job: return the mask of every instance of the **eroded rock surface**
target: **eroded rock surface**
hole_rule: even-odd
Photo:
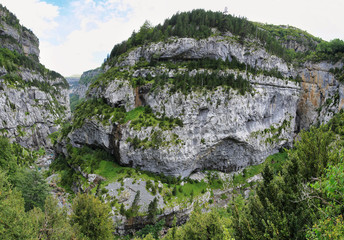
[[[120,71],[127,71],[144,59],[148,61],[154,60],[163,61],[176,59],[185,61],[206,58],[229,60],[235,58],[240,62],[262,70],[275,70],[280,72],[284,78],[271,77],[260,73],[254,75],[234,70],[226,70],[220,74],[230,73],[248,80],[253,88],[253,92],[247,92],[243,95],[232,89],[228,91],[221,87],[211,90],[194,90],[187,94],[171,90],[169,85],[153,90],[150,84],[134,88],[128,79],[115,77],[106,84],[99,87],[95,86],[89,90],[88,98],[101,98],[112,107],[124,107],[127,112],[139,106],[150,106],[154,114],[171,118],[179,118],[184,125],[162,131],[158,126],[142,127],[138,129],[132,128],[130,121],[122,125],[116,122],[100,123],[95,117],[86,120],[84,125],[69,134],[70,141],[73,146],[91,145],[103,148],[114,154],[115,160],[123,165],[136,167],[153,172],[185,177],[200,169],[215,169],[227,172],[236,171],[247,166],[261,163],[267,156],[276,152],[283,147],[292,145],[293,139],[298,131],[318,122],[322,123],[328,121],[333,114],[341,109],[344,103],[342,86],[330,72],[330,68],[342,67],[342,63],[335,65],[323,62],[318,64],[306,63],[303,67],[295,68],[281,59],[268,53],[253,40],[247,40],[252,44],[240,44],[229,35],[220,36],[199,40],[188,38],[172,38],[165,42],[154,43],[137,48],[120,57],[116,65]],[[165,72],[171,79],[177,74],[183,73],[186,69],[170,69],[162,67],[139,68],[130,74],[134,77],[156,76]],[[158,135],[161,142],[160,146],[136,148],[131,142],[135,137],[139,141],[150,141]],[[302,79],[301,83],[289,80],[299,75]],[[190,72],[191,76],[206,70],[199,69]]]
[[[6,136],[26,147],[32,148],[47,147],[52,147],[49,135],[60,128],[60,124],[70,117],[68,90],[68,85],[65,79],[59,74],[49,70],[39,63],[39,43],[38,39],[31,31],[20,25],[19,21],[15,16],[2,6],[0,6],[0,40],[1,50],[6,52],[12,51],[12,54],[4,54],[2,61],[3,66],[0,66],[0,136]]]

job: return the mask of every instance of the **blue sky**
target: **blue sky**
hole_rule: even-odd
[[[40,38],[40,61],[49,68],[59,72],[65,76],[80,74],[84,71],[95,68],[100,66],[114,45],[128,38],[134,30],[138,30],[146,19],[154,25],[160,23],[178,11],[187,11],[197,8],[216,11],[223,11],[226,6],[230,14],[244,16],[251,20],[266,23],[291,25],[303,29],[316,36],[329,40],[336,38],[344,39],[344,15],[342,11],[344,7],[344,0],[331,0],[327,1],[319,0],[215,0],[208,1],[190,0],[67,0],[0,0],[0,3],[4,5],[20,19],[21,23],[32,30]]]

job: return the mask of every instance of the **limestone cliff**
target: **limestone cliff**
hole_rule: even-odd
[[[316,63],[306,62],[295,64],[290,58],[290,49],[305,57],[307,52],[315,49],[320,40],[298,29],[285,27],[285,31],[292,33],[285,38],[275,33],[276,27],[259,25],[257,29],[254,24],[250,33],[244,34],[234,27],[232,32],[211,28],[209,37],[180,37],[172,36],[163,40],[132,44],[130,48],[125,45],[139,40],[134,34],[128,41],[115,46],[110,57],[103,66],[105,73],[101,74],[96,81],[89,86],[86,102],[76,111],[68,136],[60,141],[59,150],[68,155],[66,145],[70,144],[75,147],[86,145],[103,148],[112,153],[115,161],[123,165],[136,167],[153,172],[185,177],[200,169],[215,169],[229,172],[236,171],[247,166],[260,163],[269,155],[286,146],[291,146],[298,131],[309,128],[313,124],[326,122],[334,113],[339,111],[344,103],[342,85],[331,72],[331,68],[343,68],[343,63],[333,64],[325,61]],[[136,35],[147,34],[145,28]],[[175,34],[186,35],[181,31]]]
[[[91,145],[104,148],[113,153],[117,161],[122,164],[135,167],[154,172],[186,177],[194,171],[201,169],[216,169],[224,171],[235,171],[246,166],[260,163],[269,155],[276,152],[283,146],[290,145],[293,139],[295,125],[296,111],[300,88],[298,82],[287,80],[297,74],[292,67],[279,58],[271,55],[261,48],[254,50],[255,46],[242,45],[230,39],[223,37],[211,38],[203,40],[186,39],[174,39],[166,43],[154,43],[148,46],[134,49],[116,64],[127,77],[121,78],[112,77],[104,84],[101,79],[97,83],[90,86],[88,98],[104,99],[107,105],[114,107],[123,107],[127,112],[134,111],[140,106],[149,106],[155,116],[163,116],[170,119],[179,119],[182,124],[166,129],[160,124],[150,124],[138,128],[133,125],[134,120],[122,124],[110,119],[106,122],[95,116],[87,118],[81,126],[76,128],[69,134],[70,142],[73,146]],[[243,79],[248,81],[252,87],[252,91],[248,91],[241,95],[238,90],[220,86],[211,90],[204,89],[194,90],[187,94],[178,91],[173,92],[168,84],[153,90],[152,83],[137,87],[132,86],[130,79],[151,76],[156,77],[163,72],[171,78],[175,78],[179,74],[188,74],[192,76],[213,71],[201,69],[189,71],[182,67],[175,69],[169,69],[163,64],[158,66],[145,68],[132,68],[144,59],[149,60],[158,52],[160,59],[183,59],[183,60],[208,58],[221,59],[236,59],[240,62],[265,70],[279,69],[281,78],[259,74],[252,74],[242,71],[227,69],[217,74],[226,76],[232,74],[237,79]],[[134,140],[140,143],[136,147]],[[144,143],[148,141],[151,145]]]
[[[68,92],[68,84],[64,78],[58,73],[48,70],[38,62],[39,55],[38,40],[36,36],[29,30],[19,24],[19,20],[5,8],[0,5],[0,31],[1,37],[0,60],[0,134],[8,137],[18,142],[26,147],[35,148],[52,146],[48,135],[58,130],[62,122],[70,116]]]
[[[21,25],[20,25],[19,21],[14,14],[9,11],[4,7],[0,4],[0,17],[1,21],[0,28],[0,46],[6,48],[10,49],[12,51],[16,51],[19,53],[29,57],[38,61],[39,57],[39,41],[37,37],[32,33],[32,31]]]
[[[344,106],[344,85],[338,81],[330,70],[336,68],[343,68],[344,63],[340,62],[334,64],[327,62],[314,63],[308,62],[299,71],[300,75],[302,78],[302,85],[301,83],[302,90],[298,104],[297,112],[299,125],[298,125],[299,129],[308,129],[311,125],[319,123],[325,123],[329,121],[335,113],[339,112]]]
[[[148,61],[154,60],[154,58],[159,60],[178,59],[191,60],[209,58],[226,60],[227,58],[230,61],[234,57],[240,62],[248,65],[252,67],[267,70],[277,69],[280,72],[286,77],[294,77],[296,76],[293,68],[280,58],[270,54],[264,49],[259,41],[249,39],[243,44],[239,43],[230,33],[225,36],[210,37],[206,39],[198,40],[191,38],[173,38],[166,42],[153,43],[147,46],[139,47],[131,52],[119,59],[118,66],[132,66],[139,62],[142,58]]]

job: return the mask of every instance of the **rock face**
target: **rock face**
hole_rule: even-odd
[[[68,90],[61,87],[56,87],[56,94],[44,91],[36,87],[14,88],[5,83],[0,76],[0,135],[6,136],[16,141],[25,147],[34,148],[38,148],[39,146],[48,147],[52,146],[48,135],[58,130],[60,126],[57,122],[69,117],[70,117]],[[45,79],[38,74],[25,72],[28,74],[32,75],[32,79],[39,78],[43,81],[49,84],[55,84],[64,83],[62,79]]]
[[[69,84],[69,95],[78,95],[80,99],[81,98],[84,98],[86,93],[87,89],[88,86],[83,85],[79,84],[80,77],[67,77],[66,79]]]
[[[340,62],[335,64],[333,64],[326,62],[322,62],[318,63],[306,63],[304,67],[299,70],[299,74],[302,78],[302,85],[301,83],[302,90],[298,104],[298,129],[307,129],[312,125],[318,123],[325,123],[330,120],[333,115],[343,108],[344,104],[344,86],[336,80],[334,76],[330,71],[331,68],[342,68],[344,64]]]
[[[39,57],[39,41],[37,37],[32,33],[32,31],[20,25],[19,20],[15,17],[13,13],[9,12],[6,8],[0,5],[0,16],[1,20],[0,29],[0,46],[6,48],[10,49],[12,51],[16,51],[38,61]]]
[[[81,85],[79,84],[75,86],[70,89],[69,93],[71,94],[78,95],[80,99],[81,98],[85,98],[87,90],[89,86],[89,84],[87,85]]]
[[[127,78],[114,78],[105,85],[91,88],[87,97],[104,99],[107,104],[113,107],[124,107],[127,112],[139,106],[150,106],[154,114],[180,119],[184,125],[168,130],[163,130],[158,126],[135,128],[129,122],[122,124],[109,120],[109,124],[100,123],[96,117],[89,118],[82,127],[73,130],[68,136],[71,144],[78,147],[86,144],[103,148],[114,154],[117,161],[124,165],[136,167],[153,172],[185,177],[200,169],[215,169],[227,172],[236,171],[247,166],[261,163],[269,155],[275,153],[281,148],[292,144],[296,132],[318,122],[325,122],[344,105],[342,86],[329,71],[330,68],[343,66],[324,63],[314,64],[308,63],[303,67],[297,69],[275,56],[269,54],[255,42],[251,40],[249,44],[241,44],[233,40],[228,33],[228,36],[212,37],[202,40],[188,38],[172,39],[164,43],[160,42],[137,48],[120,57],[116,65],[121,71],[130,71],[133,77],[155,76],[160,72],[166,72],[171,79],[186,69],[148,68],[134,68],[143,58],[147,61],[190,60],[206,58],[230,60],[234,57],[240,62],[261,70],[278,70],[284,79],[260,74],[253,75],[235,70],[225,70],[222,74],[233,74],[249,81],[254,90],[243,95],[232,89],[228,91],[221,87],[211,90],[199,90],[184,94],[179,91],[171,92],[171,86],[167,85],[157,90],[151,90],[151,84],[134,88]],[[158,137],[161,145],[150,147],[134,147],[133,138],[140,142],[149,142]],[[301,84],[287,79],[300,75],[302,79]],[[193,70],[193,76],[203,70]],[[334,98],[338,100],[330,102]]]
[[[232,60],[232,55],[241,62],[256,68],[268,70],[276,69],[282,73],[286,77],[292,76],[295,77],[297,73],[286,62],[279,58],[266,52],[264,48],[257,42],[250,40],[250,44],[243,45],[239,43],[231,37],[217,36],[219,37],[210,37],[206,39],[198,40],[191,38],[180,38],[172,39],[168,42],[162,42],[150,44],[149,46],[140,47],[128,53],[128,56],[123,58],[118,64],[118,66],[132,66],[139,62],[141,58],[143,58],[149,61],[153,59],[167,60],[168,59],[200,59],[207,58],[227,60],[226,59]]]
[[[298,100],[301,88],[298,83],[260,74],[254,76],[232,70],[227,70],[223,74],[234,74],[248,80],[254,88],[252,93],[247,92],[243,95],[232,89],[228,91],[221,87],[213,91],[205,90],[193,91],[186,95],[178,91],[171,94],[170,88],[166,86],[158,91],[150,91],[151,85],[133,88],[128,79],[114,79],[105,86],[92,88],[89,92],[89,98],[102,98],[111,106],[116,107],[123,106],[127,112],[139,106],[150,106],[154,114],[162,114],[170,118],[179,118],[184,125],[168,130],[163,130],[158,126],[143,127],[139,129],[133,128],[130,123],[120,124],[110,121],[110,125],[105,126],[94,118],[87,120],[81,128],[75,130],[69,134],[71,144],[78,147],[85,144],[101,147],[111,152],[121,164],[139,168],[153,172],[185,177],[200,169],[216,169],[229,172],[238,170],[249,165],[261,163],[267,156],[276,152],[283,146],[291,145],[293,140]],[[189,38],[173,39],[165,43],[154,43],[148,46],[137,48],[130,52],[118,62],[117,66],[121,67],[134,66],[143,58],[150,60],[154,58],[163,59],[199,59],[203,58],[230,59],[234,56],[240,61],[261,69],[269,70],[278,69],[285,77],[296,76],[297,72],[281,59],[271,55],[261,48],[254,49],[253,44],[248,46],[232,41],[230,37],[211,37],[204,40],[197,40]],[[152,68],[135,70],[132,76],[146,76],[148,73],[154,77],[158,71],[167,71],[170,78],[179,73],[173,70]],[[157,136],[161,141],[161,146],[135,148],[130,140],[136,138],[140,141],[150,141]],[[197,73],[196,69],[193,74]]]
[[[101,68],[98,68],[90,70],[84,72],[81,76],[79,81],[80,85],[88,85],[96,80],[99,75],[103,73],[103,70]]]
[[[234,91],[226,92],[221,88],[212,92],[192,92],[188,97],[178,92],[171,95],[167,89],[156,94],[148,93],[141,96],[147,105],[151,106],[154,112],[163,112],[169,117],[179,117],[183,122],[183,127],[177,127],[170,131],[160,132],[167,143],[175,136],[180,140],[178,144],[172,143],[165,147],[142,149],[135,149],[126,139],[137,137],[141,139],[151,136],[151,132],[159,132],[159,127],[151,127],[143,128],[139,131],[132,129],[128,123],[119,127],[115,124],[105,127],[94,121],[88,122],[81,128],[74,131],[70,136],[73,145],[84,144],[101,146],[117,154],[120,163],[154,172],[186,177],[196,170],[207,168],[216,169],[224,171],[235,171],[246,166],[259,163],[269,155],[278,151],[281,146],[292,143],[299,89],[295,82],[287,82],[274,78],[268,78],[261,75],[250,79],[255,88],[255,93],[242,96]],[[106,93],[102,96],[112,103],[121,101],[128,106],[135,106],[134,98],[110,98]],[[125,86],[112,93],[116,96],[123,96],[126,92],[129,96],[135,91]],[[270,130],[271,126],[281,130],[277,140],[270,143],[268,139],[277,138]],[[111,83],[109,88],[113,89]],[[116,139],[116,135],[121,137]]]
[[[0,14],[1,18],[0,23],[1,47],[18,52],[11,58],[4,57],[5,66],[0,66],[0,135],[8,137],[26,147],[35,148],[52,146],[48,135],[58,130],[61,122],[70,117],[69,101],[68,94],[68,84],[64,78],[59,74],[44,68],[38,61],[39,56],[38,41],[37,37],[29,30],[19,24],[19,20],[5,8],[0,5]],[[15,60],[18,56],[22,57],[20,61]],[[17,63],[22,61],[22,65]],[[7,67],[10,63],[11,67]]]
[[[70,117],[68,91],[63,78],[58,78],[54,79],[46,78],[39,74],[26,69],[20,69],[19,73],[23,80],[29,82],[37,78],[42,83],[48,84],[52,86],[50,90],[45,90],[36,86],[22,88],[17,86],[12,86],[2,79],[7,74],[2,74],[0,78],[0,134],[16,140],[17,142],[26,147],[35,148],[40,146],[47,147],[52,146],[48,135],[56,131],[60,128],[59,122]]]

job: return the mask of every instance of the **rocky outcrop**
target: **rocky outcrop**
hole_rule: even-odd
[[[268,53],[266,51],[259,43],[253,40],[248,40],[247,44],[242,45],[229,35],[230,36],[224,36],[210,37],[206,39],[198,40],[191,38],[173,38],[166,42],[153,43],[147,46],[139,47],[129,53],[119,61],[118,66],[132,66],[139,62],[143,58],[149,61],[156,59],[164,60],[171,59],[200,59],[207,58],[227,60],[226,59],[231,60],[233,55],[240,62],[241,62],[256,68],[268,70],[276,69],[282,73],[286,77],[296,77],[296,72],[282,59]]]
[[[216,169],[224,171],[235,171],[246,166],[259,163],[269,155],[276,152],[281,147],[292,143],[299,89],[300,87],[295,83],[261,75],[248,78],[254,86],[254,92],[241,95],[233,90],[225,91],[221,87],[214,91],[192,92],[186,96],[179,92],[171,94],[168,88],[157,92],[143,91],[136,91],[123,80],[124,84],[118,85],[118,81],[113,81],[100,97],[105,98],[108,103],[115,106],[124,105],[129,111],[135,107],[135,92],[147,92],[139,97],[156,112],[172,118],[179,117],[184,125],[167,131],[161,131],[158,126],[143,128],[136,130],[130,126],[130,122],[120,126],[114,123],[104,126],[94,119],[85,123],[81,128],[77,129],[69,135],[72,145],[79,146],[84,144],[97,146],[107,149],[118,156],[116,160],[123,164],[154,172],[186,177],[195,170],[207,168]],[[136,137],[144,141],[150,141],[154,132],[159,132],[162,143],[158,148],[143,148],[135,149],[128,140]],[[120,132],[116,137],[114,132]],[[272,126],[279,131],[272,130]],[[179,141],[172,141],[175,137]]]
[[[1,47],[10,49],[12,51],[16,51],[38,61],[39,57],[39,41],[37,37],[32,33],[32,31],[20,25],[19,20],[15,17],[13,13],[9,12],[6,8],[0,5],[0,45]]]
[[[327,63],[329,62],[312,63],[308,62],[299,70],[299,74],[302,78],[300,99],[299,99],[297,111],[297,122],[298,130],[303,129],[308,129],[311,125],[319,123],[325,123],[329,121],[333,115],[341,110],[344,105],[344,86],[336,80],[334,75],[330,71],[331,68],[342,68],[344,64],[340,62],[335,64]]]
[[[154,43],[137,48],[120,57],[116,65],[123,74],[128,70],[133,77],[155,76],[163,72],[171,78],[188,70],[182,67],[177,70],[163,67],[134,68],[143,58],[147,61],[192,60],[206,58],[230,60],[234,57],[240,62],[261,70],[277,70],[283,75],[283,79],[260,74],[253,75],[235,70],[226,70],[219,74],[233,74],[249,81],[254,90],[243,95],[232,89],[228,91],[221,87],[211,90],[199,90],[184,94],[179,91],[170,91],[170,85],[152,91],[150,84],[134,88],[128,79],[116,78],[99,87],[95,86],[89,90],[88,98],[100,98],[113,107],[124,107],[127,112],[139,106],[150,106],[154,114],[171,118],[179,118],[183,124],[164,131],[157,125],[134,128],[130,121],[124,124],[110,121],[101,123],[94,117],[86,120],[84,125],[69,134],[70,142],[73,146],[91,145],[103,148],[114,154],[116,161],[123,165],[136,167],[153,172],[185,177],[200,169],[215,169],[227,172],[236,171],[247,166],[261,163],[267,156],[276,152],[281,148],[292,144],[295,133],[317,122],[325,122],[342,107],[342,87],[328,70],[333,67],[343,67],[324,63],[314,64],[308,63],[303,67],[296,69],[285,61],[266,52],[257,42],[246,39],[244,44],[239,43],[228,33],[227,36],[220,36],[199,40],[188,38],[173,38],[164,42]],[[287,79],[300,75],[302,79],[301,84]],[[207,69],[190,71],[192,76]],[[150,143],[148,144],[133,144],[133,139],[138,143]],[[158,144],[151,144],[158,139]]]
[[[38,39],[32,32],[19,24],[19,20],[5,8],[0,5],[0,37],[1,47],[18,52],[12,56],[2,55],[4,66],[0,66],[0,136],[6,136],[26,147],[32,148],[47,147],[53,147],[48,136],[59,129],[61,124],[65,119],[70,118],[70,113],[68,93],[68,84],[64,78],[59,74],[49,70],[39,63],[38,58],[39,58]]]
[[[85,97],[88,86],[86,86],[82,84],[79,83],[80,77],[67,77],[66,79],[69,84],[69,95],[76,95],[80,97],[78,98],[83,98]]]
[[[36,148],[40,146],[47,147],[51,147],[52,145],[48,135],[58,130],[60,126],[60,122],[70,117],[68,89],[59,86],[59,84],[65,84],[64,79],[59,78],[55,79],[47,79],[39,74],[26,70],[22,69],[21,76],[26,82],[34,79],[38,79],[44,83],[54,86],[48,92],[36,86],[20,88],[8,85],[0,76],[0,135],[6,136],[16,141],[25,147]]]
[[[79,81],[80,85],[88,85],[94,82],[98,77],[98,76],[104,72],[102,69],[103,68],[98,68],[90,70],[83,72],[83,74],[81,76]]]

